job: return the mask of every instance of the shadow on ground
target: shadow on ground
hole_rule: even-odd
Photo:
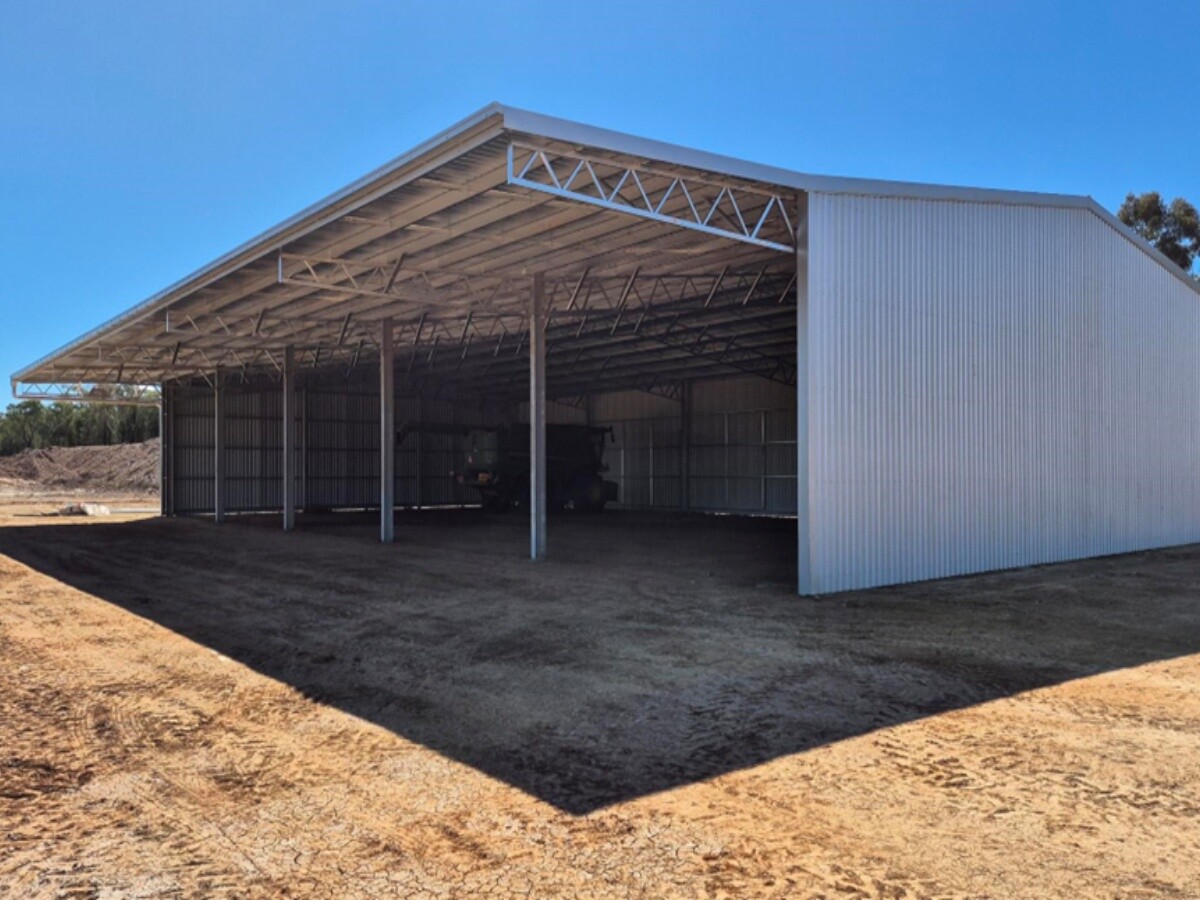
[[[183,519],[0,528],[0,552],[220,652],[312,696],[492,775],[571,813],[584,813],[620,801],[708,778],[876,729],[1074,678],[1200,651],[1200,547],[1189,547],[813,600],[794,597],[795,527],[793,522],[622,513],[553,519],[550,530],[551,560],[534,565],[523,558],[527,531],[522,519],[462,511],[398,514],[396,545],[377,545],[370,516],[303,516],[297,533],[283,535],[272,517],[219,525]]]

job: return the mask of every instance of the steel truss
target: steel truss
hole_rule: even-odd
[[[608,161],[559,150],[513,142],[507,148],[508,184],[628,214],[788,253],[795,252],[796,200],[780,193],[744,184],[672,173],[646,166],[634,167],[620,162]]]
[[[95,360],[71,382],[49,387],[30,399],[104,399],[91,385],[203,379],[211,384],[215,372],[244,380],[258,374],[279,378],[286,348],[292,347],[297,370],[342,368],[348,374],[363,360],[376,358],[383,321],[391,322],[398,377],[417,390],[436,391],[439,380],[455,391],[485,387],[495,393],[516,392],[527,377],[529,277],[402,270],[403,259],[384,265],[280,255],[279,280],[339,295],[338,315],[297,316],[265,309],[253,314],[163,314],[160,342],[97,348]],[[795,274],[791,269],[766,267],[710,273],[658,274],[635,270],[622,274],[582,273],[545,278],[547,362],[551,389],[557,394],[585,391],[598,381],[670,393],[689,370],[710,374],[739,370],[792,384],[795,380],[794,330],[789,324],[794,303]]]
[[[28,383],[12,382],[13,396],[19,401],[44,401],[82,403],[100,403],[112,405],[157,406],[160,401],[160,390],[158,385],[129,384],[59,383]]]

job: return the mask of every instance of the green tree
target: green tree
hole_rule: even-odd
[[[1190,272],[1195,261],[1200,255],[1200,217],[1195,206],[1183,198],[1176,198],[1168,205],[1157,191],[1137,195],[1129,193],[1117,213],[1118,218],[1185,271]]]
[[[45,408],[45,436],[48,444],[55,446],[76,446],[79,442],[79,417],[77,411],[71,404],[63,403],[55,403]]]
[[[25,401],[20,403],[10,405],[0,422],[0,452],[11,453],[28,448],[37,448],[44,445],[46,420],[45,407],[36,401]]]
[[[58,403],[44,404],[37,401],[25,401],[9,405],[0,416],[0,455],[9,455],[23,450],[54,446],[69,446],[139,442],[155,437],[158,432],[158,411],[151,406]]]

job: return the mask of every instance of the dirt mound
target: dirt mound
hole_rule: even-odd
[[[103,446],[59,447],[24,451],[11,457],[0,457],[0,479],[32,483],[44,488],[80,490],[100,492],[156,492],[158,487],[159,439],[153,439],[144,443]]]

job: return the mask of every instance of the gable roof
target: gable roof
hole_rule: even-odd
[[[620,272],[652,265],[655,276],[687,278],[687,256],[739,273],[764,272],[774,263],[770,246],[726,239],[675,217],[622,217],[619,205],[591,200],[599,209],[571,209],[556,219],[566,235],[559,250],[547,252],[553,238],[536,224],[548,200],[560,199],[565,192],[514,177],[513,146],[545,148],[557,159],[578,157],[629,171],[643,170],[646,180],[695,179],[695,184],[742,192],[769,208],[770,198],[813,192],[1082,209],[1094,213],[1198,293],[1200,286],[1089,197],[812,175],[638,137],[494,103],[289,218],[11,376],[14,383],[158,381],[178,372],[192,374],[251,343],[227,341],[222,349],[215,323],[207,334],[197,321],[214,315],[228,337],[231,318],[258,321],[249,338],[262,336],[263,316],[296,321],[352,311],[356,327],[366,328],[380,314],[380,302],[345,305],[349,292],[317,280],[305,286],[285,266],[302,275],[302,266],[352,264],[380,268],[384,261],[407,266],[399,282],[393,273],[386,290],[425,291],[426,301],[410,300],[412,316],[429,314],[434,287],[448,297],[455,278],[493,279],[499,316],[507,309],[500,281],[537,267]],[[179,366],[183,345],[202,352]],[[196,327],[172,332],[172,315]],[[468,314],[447,302],[446,311],[469,323]],[[697,234],[681,235],[671,224],[693,227]],[[319,344],[329,331],[303,332]],[[347,270],[348,283],[358,286],[354,273]],[[557,185],[552,161],[545,168]],[[343,325],[338,345],[349,335]],[[412,242],[413,232],[428,236]]]

